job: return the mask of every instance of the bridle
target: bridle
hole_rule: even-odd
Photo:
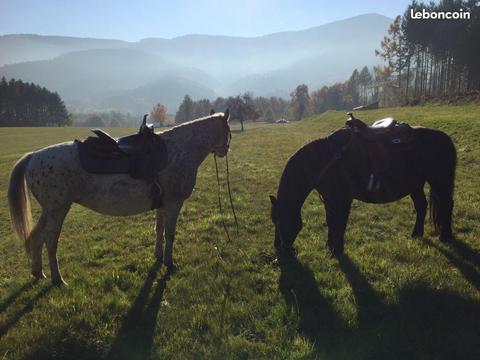
[[[233,203],[232,193],[231,192],[229,171],[228,154],[229,149],[232,136],[231,133],[230,128],[227,121],[225,121],[225,127],[228,132],[228,138],[225,144],[219,148],[224,151],[225,155],[226,170],[227,186],[231,208],[235,223],[237,235],[239,234],[239,227],[237,218]],[[218,189],[217,193],[218,199],[218,204],[219,210],[222,216],[222,224],[227,237],[229,242],[232,241],[226,225],[223,214],[223,210],[220,193],[220,182],[216,151],[213,151],[214,158]]]
[[[213,152],[215,156],[217,153],[221,153],[228,154],[229,149],[232,136],[230,128],[227,121],[225,121],[224,126],[225,131],[226,129],[227,135],[227,140],[225,143],[218,147],[214,148],[212,152]]]

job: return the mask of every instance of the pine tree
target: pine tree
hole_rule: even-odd
[[[309,112],[310,98],[308,91],[308,85],[302,84],[297,86],[295,90],[290,94],[291,98],[291,102],[290,105],[292,117],[295,120],[299,120],[307,116]]]
[[[193,120],[193,102],[191,98],[188,94],[186,94],[175,116],[175,122],[176,124],[180,124],[188,121]]]
[[[362,87],[362,91],[363,105],[366,105],[368,102],[368,98],[367,89],[372,80],[372,76],[367,66],[364,66],[361,71],[359,75],[359,82]]]

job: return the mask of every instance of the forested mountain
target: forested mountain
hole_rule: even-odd
[[[274,95],[287,96],[295,86],[303,82],[313,88],[343,80],[349,76],[353,68],[377,64],[382,61],[373,54],[392,20],[378,14],[367,14],[305,30],[285,32],[250,38],[200,35],[190,35],[169,39],[146,39],[136,42],[127,42],[112,40],[83,39],[21,35],[0,36],[0,54],[9,53],[0,58],[0,63],[25,62],[0,66],[0,76],[39,83],[61,94],[70,108],[79,109],[89,106],[93,109],[116,109],[126,104],[122,99],[128,98],[132,105],[131,112],[149,111],[153,105],[159,102],[165,104],[170,112],[174,112],[185,94],[185,86],[195,89],[196,94],[189,92],[194,98],[211,98],[253,91],[255,95]],[[147,94],[146,89],[150,89],[157,94]]]

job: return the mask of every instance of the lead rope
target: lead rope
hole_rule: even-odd
[[[214,153],[214,160],[216,173],[217,183],[217,191],[218,205],[221,215],[222,227],[223,225],[224,230],[229,242],[231,242],[231,239],[225,222],[223,209],[221,200],[220,191],[220,183],[218,167],[217,161],[217,157]]]
[[[234,206],[233,201],[230,184],[229,168],[228,157],[228,153],[225,157],[226,164],[227,184],[228,191],[230,203],[236,227],[236,232],[238,236],[239,234],[239,227],[237,218]]]

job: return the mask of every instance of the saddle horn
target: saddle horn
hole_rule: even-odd
[[[148,126],[146,120],[147,122],[147,116],[148,118],[149,114],[145,114],[144,116],[140,127],[138,133],[153,133],[154,130],[152,125]]]

